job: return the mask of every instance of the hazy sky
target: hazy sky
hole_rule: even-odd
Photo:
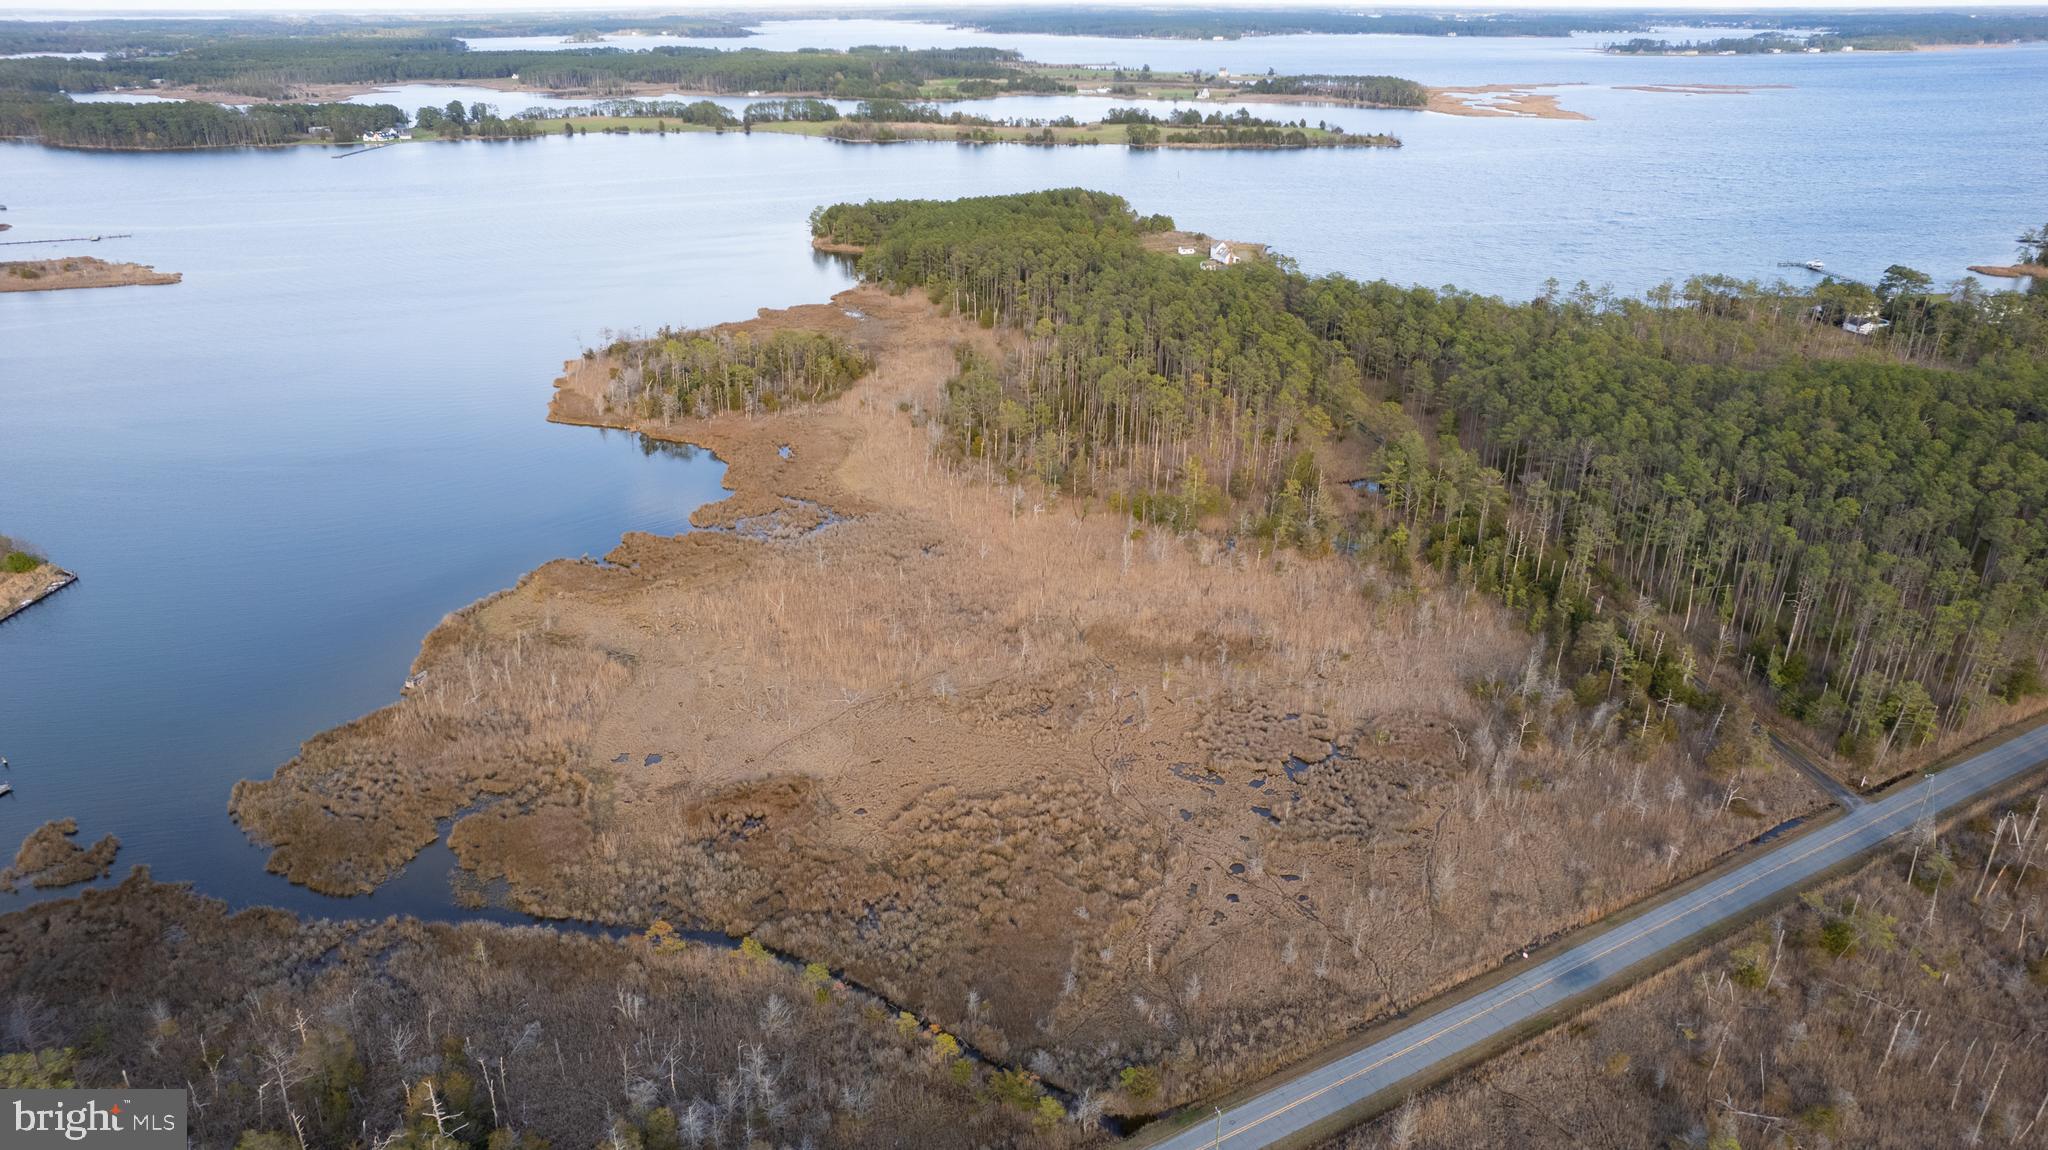
[[[219,13],[450,12],[482,14],[512,11],[603,11],[609,13],[787,9],[799,4],[808,9],[830,8],[854,15],[872,7],[927,7],[938,13],[961,10],[962,4],[920,4],[918,0],[878,0],[865,4],[841,0],[710,0],[700,3],[665,6],[607,0],[297,0],[69,0],[32,0],[23,4],[0,0],[0,17],[202,12]],[[1631,8],[1722,10],[1873,8],[1922,9],[1951,6],[1901,0],[1698,0],[1692,2],[1650,4],[1640,0],[1444,0],[1434,4],[1387,5],[1387,10],[1414,9]],[[1206,7],[1312,7],[1315,0],[1231,0]],[[2040,0],[1996,0],[1966,6],[1968,10],[2042,7]],[[1091,3],[1115,5],[1118,0],[1047,0],[1064,4]],[[1133,1],[1129,6],[1173,7],[1161,0]]]

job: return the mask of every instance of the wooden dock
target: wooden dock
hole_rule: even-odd
[[[118,233],[87,236],[61,237],[52,239],[30,240],[0,241],[0,246],[24,246],[40,244],[81,242],[98,242],[111,239],[133,238],[131,233]]]
[[[25,595],[10,595],[7,602],[0,602],[0,624],[6,621],[76,582],[77,575],[52,565],[48,565],[32,573],[36,578],[35,588]]]

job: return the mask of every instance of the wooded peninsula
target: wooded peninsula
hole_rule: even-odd
[[[1927,275],[1895,267],[1875,291],[1830,283],[1815,293],[1707,276],[1636,299],[1553,290],[1526,305],[1253,267],[1222,277],[1186,276],[1139,254],[1142,225],[1116,203],[1072,193],[1034,200],[842,205],[819,217],[819,234],[862,247],[864,275],[941,294],[955,308],[997,324],[1045,324],[1050,343],[1024,362],[970,364],[954,388],[962,450],[1079,493],[1142,463],[1145,515],[1187,525],[1210,513],[1232,513],[1274,540],[1331,546],[1340,529],[1315,509],[1316,483],[1245,462],[1250,442],[1304,442],[1356,426],[1375,440],[1379,513],[1345,545],[1431,564],[1524,610],[1553,645],[1638,682],[1645,724],[1699,678],[1735,671],[1852,760],[1878,759],[1962,724],[1986,701],[2038,694],[2048,550],[2048,434],[2039,416],[2048,397],[2048,295],[1934,291]],[[1256,315],[1253,331],[1212,348],[1202,315]],[[1888,322],[1874,343],[1820,320],[1868,312]]]
[[[1400,139],[1383,133],[1352,134],[1325,121],[1283,121],[1254,117],[1246,110],[1206,113],[1190,107],[1164,116],[1135,108],[1111,108],[1102,121],[1084,122],[1069,116],[1049,119],[996,119],[927,104],[884,99],[862,101],[845,113],[823,100],[796,98],[749,103],[739,114],[714,101],[606,101],[589,107],[535,109],[505,118],[483,102],[421,108],[411,117],[391,104],[258,104],[242,110],[206,102],[80,103],[61,98],[0,99],[0,136],[30,139],[55,147],[166,150],[431,139],[522,140],[550,134],[736,132],[811,136],[851,143],[946,142],[965,144],[1011,143],[1043,146],[1116,144],[1134,147],[1262,149],[1400,147]]]
[[[1776,759],[1760,720],[1809,743],[1849,783],[1905,771],[2041,707],[2046,296],[1936,287],[1900,266],[1875,289],[1832,281],[1808,291],[1704,276],[1632,299],[1557,287],[1528,302],[1303,274],[1280,259],[1204,264],[1195,238],[1113,196],[1073,189],[975,200],[844,203],[815,213],[814,243],[853,254],[863,284],[833,300],[732,324],[611,337],[564,365],[550,417],[717,451],[731,492],[676,538],[630,535],[604,563],[558,561],[443,622],[426,640],[400,701],[310,741],[271,778],[238,784],[230,811],[283,875],[327,892],[371,891],[447,832],[467,883],[518,910],[631,926],[625,951],[666,972],[680,922],[755,940],[804,964],[824,1026],[927,1087],[906,1097],[956,1118],[942,1144],[1088,1145],[1103,1113],[1138,1118],[1246,1083],[1499,963],[1501,940],[1543,940],[1686,878],[1824,798]],[[899,1104],[797,1083],[781,1118],[714,1084],[733,1069],[670,1059],[631,1014],[563,1040],[576,1053],[621,1035],[625,1072],[519,1044],[517,1026],[458,1011],[456,1024],[525,1107],[494,1115],[469,1091],[465,1120],[581,1140],[594,1120],[663,1146],[670,1131],[824,1130],[847,1142],[904,1120]],[[436,1002],[450,992],[407,972],[339,961],[291,1000],[328,1021],[303,1058],[365,1081],[361,1095],[281,1088],[317,1125],[417,1125],[448,1100],[381,1041],[390,1006],[357,1017],[322,1004]],[[254,1063],[266,1024],[245,995],[196,1005],[159,979],[143,991],[205,1018]],[[1832,899],[1797,920],[1843,961],[1888,930],[1879,913]],[[206,921],[209,911],[137,883],[83,912]],[[190,1041],[152,1045],[131,1018],[122,1060],[161,1078],[194,1055]],[[245,1090],[206,1114],[225,1132],[283,1129]],[[772,1066],[803,1067],[789,1016],[758,1001]],[[857,1023],[837,982],[869,988],[912,1013]],[[71,927],[32,922],[13,948],[65,948]],[[461,946],[511,947],[500,933],[467,927]],[[1867,1095],[1853,1123],[1884,1121],[1886,1099]],[[103,1077],[108,1053],[76,1054]]]

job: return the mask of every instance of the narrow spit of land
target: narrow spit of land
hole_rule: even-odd
[[[1966,269],[1973,273],[2001,278],[2025,278],[2048,279],[2048,264],[2034,263],[2022,263],[2010,265],[1971,265]]]
[[[164,273],[146,265],[123,262],[110,262],[91,257],[67,257],[40,260],[0,262],[0,293],[175,284],[181,282],[182,273]]]
[[[25,561],[0,567],[0,623],[5,621],[75,582],[77,577],[73,573],[37,558],[32,564]]]

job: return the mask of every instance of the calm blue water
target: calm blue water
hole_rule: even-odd
[[[1703,270],[1772,278],[1780,261],[1814,258],[1866,278],[1899,261],[1950,279],[1968,263],[2007,258],[2019,228],[2039,223],[2048,152],[2048,48],[1897,55],[1660,60],[1610,59],[1563,42],[1291,37],[1226,43],[1095,41],[1157,64],[1360,71],[1359,41],[1389,55],[1383,68],[1431,81],[1590,80],[1564,97],[1592,122],[1509,121],[1342,109],[1274,109],[1404,137],[1404,150],[1266,154],[912,145],[884,149],[766,136],[577,137],[515,144],[407,145],[337,161],[325,147],[214,154],[110,155],[0,144],[0,193],[11,240],[130,231],[134,239],[0,253],[98,254],[185,272],[179,286],[0,296],[0,529],[38,542],[83,581],[0,630],[0,746],[18,794],[0,802],[0,846],[56,815],[124,839],[122,859],[242,903],[444,914],[445,890],[432,859],[369,901],[324,900],[273,879],[224,813],[233,780],[266,775],[306,737],[392,700],[421,638],[440,617],[554,556],[604,553],[624,530],[681,531],[692,508],[717,494],[715,461],[644,455],[631,437],[546,425],[543,408],[558,364],[606,329],[711,323],[824,297],[847,281],[806,247],[805,214],[828,199],[996,193],[1075,184],[1104,188],[1212,234],[1271,243],[1309,270],[1530,296],[1551,276],[1634,290]],[[1795,83],[1745,96],[1681,96],[1616,90],[1629,83]],[[1080,98],[978,104],[994,115],[1094,114],[1104,103]],[[443,88],[382,95],[409,107],[452,99]],[[1080,40],[1027,55],[1086,60],[1096,48]],[[517,96],[464,90],[508,109]]]

